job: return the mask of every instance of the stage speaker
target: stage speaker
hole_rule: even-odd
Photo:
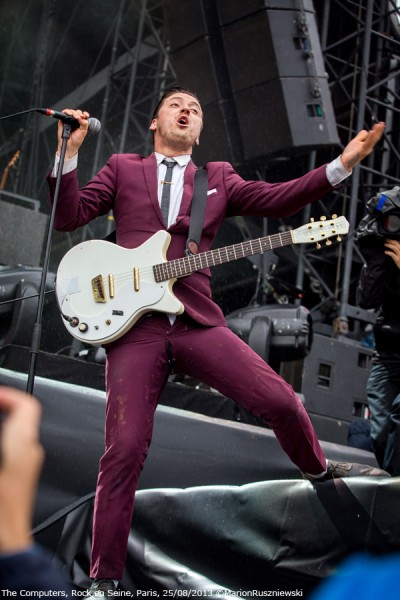
[[[41,257],[44,239],[47,227],[48,217],[44,214],[37,211],[20,206],[10,202],[0,201],[0,264],[9,265],[39,266],[41,261]]]
[[[207,10],[207,1],[203,7],[203,0],[190,0],[190,2],[183,2],[180,0],[163,0],[163,10],[165,17],[166,24],[169,35],[169,47],[172,54],[178,50],[209,34],[208,27],[205,20],[204,10]]]
[[[261,10],[268,9],[291,10],[299,10],[301,3],[304,10],[313,11],[314,9],[312,0],[284,0],[248,0],[244,2],[241,0],[218,0],[218,7],[220,24],[225,25],[246,17]]]
[[[312,77],[325,78],[325,69],[313,10],[302,13],[298,11],[269,9],[258,12],[246,18],[223,27],[222,32],[227,64],[233,93],[272,80],[289,77],[307,78]]]
[[[293,77],[269,81],[253,87],[242,90],[234,95],[245,159],[249,160],[270,154],[290,155],[318,149],[327,146],[340,146],[335,122],[331,111],[330,100],[326,93],[322,92],[322,96],[318,98],[313,97],[312,88],[317,81],[309,78],[297,78]],[[327,81],[319,79],[319,83],[323,89]]]
[[[171,58],[175,71],[177,75],[178,83],[187,87],[193,91],[198,95],[203,107],[216,102],[224,97],[231,87],[226,87],[226,78],[217,76],[224,68],[224,56],[218,49],[215,37],[211,35],[206,35],[192,41],[189,45],[178,49],[171,53]]]
[[[195,40],[189,45],[175,51],[171,58],[180,84],[192,90],[198,94],[203,109],[204,127],[200,137],[200,145],[194,148],[194,159],[199,166],[213,160],[225,160],[235,163],[240,162],[242,157],[240,136],[235,108],[230,88],[224,54],[221,49],[222,39],[216,35],[206,35]],[[188,57],[190,58],[192,68],[188,69]]]
[[[199,95],[205,115],[205,123],[200,148],[195,152],[199,163],[214,160],[226,160],[237,163],[276,154],[291,154],[340,144],[317,29],[312,0],[304,0],[300,6],[296,0],[254,0],[244,3],[240,0],[195,0],[185,4],[178,0],[165,0],[164,7],[171,49],[171,59],[179,83],[193,89]]]
[[[258,11],[243,18],[223,26],[222,31],[226,61],[234,99],[245,159],[252,159],[265,155],[280,153],[290,154],[322,147],[340,145],[314,13],[311,2],[307,2],[308,10],[296,10],[282,9],[280,4],[273,2],[274,7]]]
[[[302,391],[307,399],[307,410],[312,413],[335,419],[339,419],[348,423],[354,419],[364,419],[368,417],[368,403],[366,391],[367,382],[372,362],[373,350],[361,346],[359,342],[345,339],[338,339],[316,334],[311,351],[304,363]]]
[[[192,0],[186,3],[179,0],[164,0],[164,10],[169,37],[171,61],[175,70],[177,83],[189,88],[198,94],[203,109],[205,125],[200,138],[200,146],[195,149],[194,158],[199,165],[214,160],[225,160],[236,163],[242,159],[240,134],[232,95],[218,15],[217,4],[214,0]]]
[[[193,157],[197,165],[203,165],[210,161],[226,160],[235,163],[239,161],[238,149],[241,148],[241,143],[237,129],[231,126],[232,123],[236,117],[234,106],[229,100],[217,100],[203,106],[203,114],[205,125],[200,137],[200,145],[194,147]]]

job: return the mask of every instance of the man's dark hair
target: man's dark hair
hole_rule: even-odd
[[[193,96],[197,101],[200,105],[200,102],[197,96],[194,92],[187,88],[180,86],[174,86],[167,89],[162,96],[159,101],[154,111],[152,116],[152,120],[158,116],[158,113],[164,101],[170,96],[176,93],[184,93]]]

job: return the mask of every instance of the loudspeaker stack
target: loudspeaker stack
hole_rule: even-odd
[[[320,43],[312,0],[194,0],[185,3],[178,0],[165,0],[164,6],[170,43],[171,58],[179,84],[190,88],[198,94],[203,106],[205,122],[200,148],[195,151],[198,162],[213,160],[228,160],[234,163],[253,160],[272,155],[289,155],[340,144]]]

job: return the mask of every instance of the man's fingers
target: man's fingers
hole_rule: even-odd
[[[10,419],[9,423],[12,428],[18,428],[21,433],[23,432],[29,436],[33,436],[35,440],[38,436],[38,431],[41,414],[41,405],[35,398],[19,390],[9,387],[0,386],[0,409],[7,413],[6,418]]]
[[[369,132],[375,143],[382,137],[385,127],[385,123],[381,122],[380,123],[374,124]]]
[[[365,141],[368,137],[370,132],[369,132],[366,130],[362,130],[356,135],[355,139],[359,141]]]
[[[17,389],[10,387],[4,386],[0,386],[0,409],[4,409],[9,411],[20,408],[30,402],[31,398],[29,395]]]

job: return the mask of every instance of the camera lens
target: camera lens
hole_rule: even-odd
[[[384,217],[383,221],[384,229],[389,233],[396,233],[400,232],[400,215],[394,214],[389,214]]]

